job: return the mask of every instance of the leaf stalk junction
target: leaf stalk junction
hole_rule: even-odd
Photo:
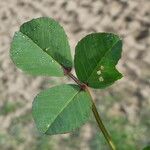
[[[92,111],[93,113],[99,128],[102,132],[111,150],[116,150],[116,148],[109,133],[105,127],[102,121],[100,114],[99,114],[95,104],[94,102],[91,94],[87,84],[83,83],[79,80],[71,73],[71,69],[69,68],[67,68],[63,67],[64,73],[64,74],[68,76],[73,80],[80,86],[81,90],[84,90],[88,92],[91,98],[92,102]]]

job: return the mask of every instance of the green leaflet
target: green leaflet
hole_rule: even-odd
[[[13,42],[11,48],[11,57],[16,66],[26,72],[34,75],[38,75],[63,76],[63,71],[61,67],[52,57],[48,55],[39,47],[35,44],[34,44],[32,40],[20,32],[17,32],[14,37]]]
[[[69,132],[78,128],[88,120],[91,110],[91,105],[92,105],[90,97],[88,93],[84,91],[80,90],[80,88],[76,85],[59,85],[61,86],[56,86],[49,89],[43,91],[34,99],[32,111],[33,111],[33,116],[36,123],[38,129],[43,133],[50,134],[50,135],[55,134],[60,134],[64,133]]]
[[[75,52],[75,69],[77,76],[79,79],[81,81],[88,84],[88,86],[95,88],[104,88],[110,85],[122,77],[121,73],[119,73],[115,67],[119,60],[121,56],[122,48],[122,42],[118,36],[111,33],[93,33],[85,37],[77,44]]]
[[[70,52],[70,48],[67,37],[63,28],[54,20],[50,18],[42,17],[43,18],[34,19],[30,21],[25,23],[21,26],[20,31],[16,33],[13,39],[11,47],[11,52],[10,50],[11,57],[16,66],[25,71],[31,74],[38,75],[60,76],[64,76],[63,70],[61,66],[63,66],[67,68],[72,68],[72,61]]]

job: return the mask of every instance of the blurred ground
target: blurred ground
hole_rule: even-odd
[[[69,38],[72,49],[72,54],[74,54],[74,48],[77,42],[85,35],[92,32],[114,32],[120,35],[124,41],[124,48],[123,55],[118,67],[124,75],[124,78],[117,82],[116,84],[105,90],[97,90],[92,92],[105,123],[113,138],[119,150],[141,150],[145,145],[150,144],[150,120],[149,116],[150,108],[150,32],[150,0],[64,0],[0,0],[0,84],[0,149],[3,150],[85,150],[107,150],[108,148],[102,135],[99,134],[95,121],[92,116],[90,122],[85,125],[77,131],[71,134],[48,137],[39,134],[35,127],[31,114],[32,101],[34,97],[40,90],[68,80],[67,78],[53,78],[33,77],[25,74],[15,68],[9,57],[9,53],[10,43],[13,36],[14,32],[18,30],[21,24],[33,18],[44,16],[49,16],[59,21],[64,27]]]

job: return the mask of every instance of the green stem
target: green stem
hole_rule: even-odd
[[[85,84],[80,81],[70,72],[68,72],[67,75],[75,81],[81,88],[85,90],[90,94],[92,101],[92,110],[95,118],[97,122],[99,128],[102,132],[111,150],[116,150],[116,148],[107,130],[104,125],[100,116],[94,102],[89,90],[86,84]]]
[[[116,150],[116,148],[109,134],[104,125],[100,116],[94,103],[93,101],[92,109],[93,113],[98,124],[98,126],[101,130],[104,136],[108,143],[110,148],[112,149],[110,150]]]

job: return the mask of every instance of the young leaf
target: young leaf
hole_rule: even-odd
[[[120,38],[118,36],[111,33],[93,33],[85,37],[77,44],[75,52],[75,69],[77,76],[79,79],[81,81],[88,84],[88,86],[95,88],[104,88],[110,85],[122,77],[121,73],[119,73],[115,67],[119,60],[121,56],[122,48],[122,42]]]
[[[42,17],[43,18],[34,19],[30,21],[25,23],[20,27],[20,31],[16,33],[14,37],[12,42],[10,54],[13,61],[16,65],[16,66],[25,71],[31,74],[40,75],[59,76],[63,76],[63,70],[61,66],[63,66],[67,68],[72,68],[72,61],[71,57],[70,48],[67,37],[63,28],[54,20],[50,18]]]
[[[89,94],[87,92],[80,90],[79,86],[75,85],[62,85],[54,87],[43,91],[34,99],[32,111],[33,111],[33,116],[38,129],[43,133],[51,135],[56,134],[60,134],[64,133],[69,132],[79,127],[87,121],[89,117],[91,110],[91,105],[92,105]]]

